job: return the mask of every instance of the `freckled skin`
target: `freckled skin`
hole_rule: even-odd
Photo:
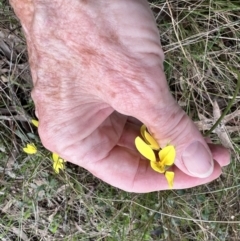
[[[202,139],[201,135],[191,121],[175,102],[169,92],[163,69],[163,61],[164,57],[159,40],[159,34],[152,14],[145,0],[83,0],[34,0],[10,0],[12,5],[22,24],[27,41],[29,59],[34,85],[32,95],[36,108],[36,113],[39,119],[39,132],[43,145],[48,149],[59,154],[63,158],[85,168],[101,179],[113,185],[128,191],[145,192],[167,189],[168,185],[164,177],[153,171],[146,160],[142,160],[140,155],[134,147],[134,139],[139,133],[140,121],[129,121],[129,115],[134,117],[147,125],[150,131],[159,142],[164,145],[170,140],[176,146],[179,157],[185,147],[194,139]],[[176,161],[176,188],[186,188],[206,183],[218,177],[221,171],[219,166],[228,163],[228,152],[221,151],[221,159],[216,151],[214,155],[217,159],[226,160],[215,166],[214,171],[210,177],[203,179],[188,176],[185,168],[180,161]],[[184,132],[185,138],[179,137]]]

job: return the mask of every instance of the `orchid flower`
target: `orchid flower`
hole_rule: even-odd
[[[28,154],[33,154],[37,153],[37,148],[34,143],[29,143],[26,145],[27,146],[23,148],[23,151]]]
[[[56,173],[59,174],[59,170],[64,170],[65,166],[65,164],[64,164],[66,161],[60,157],[59,156],[57,153],[52,153],[53,164],[53,168]]]
[[[140,130],[141,134],[141,137],[136,137],[135,142],[136,147],[139,152],[147,159],[150,160],[150,164],[153,170],[162,174],[164,174],[167,180],[169,187],[169,188],[173,188],[174,172],[172,171],[168,171],[168,170],[174,163],[176,155],[176,151],[174,146],[172,145],[168,145],[163,148],[161,148],[157,142],[147,130],[146,126],[144,125],[143,125]]]
[[[52,153],[53,167],[54,171],[58,174],[59,174],[59,171],[64,169],[65,167],[65,163],[66,161],[60,157],[59,156],[57,153]],[[26,144],[28,145],[24,148],[23,147],[23,151],[29,154],[35,154],[37,152],[37,148],[36,148],[35,144],[31,143],[30,144]],[[34,119],[32,119],[31,122],[35,127],[38,127],[39,125],[39,121]]]

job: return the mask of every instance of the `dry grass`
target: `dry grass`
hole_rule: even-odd
[[[25,41],[19,23],[6,2],[0,2],[0,128],[0,240],[64,240],[113,241],[117,240],[130,241],[150,240],[183,241],[207,241],[211,240],[222,241],[240,241],[240,183],[239,148],[240,138],[239,105],[240,95],[238,94],[232,105],[228,114],[210,136],[215,143],[221,142],[232,149],[232,163],[225,168],[221,177],[210,184],[187,190],[157,192],[143,195],[125,193],[97,180],[81,168],[68,164],[66,171],[61,175],[55,175],[52,169],[48,151],[42,147],[37,132],[29,123],[29,119],[34,116],[34,106],[30,96],[32,84],[28,66]],[[231,67],[240,70],[240,4],[238,0],[234,1],[215,0],[207,1],[170,1],[156,0],[151,2],[161,35],[162,44],[166,55],[165,68],[171,90],[178,102],[204,133],[210,128],[232,99],[237,85],[237,78]],[[27,156],[21,152],[22,145],[33,140],[40,151],[36,156]]]

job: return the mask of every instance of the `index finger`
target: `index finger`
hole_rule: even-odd
[[[136,154],[135,152],[123,147],[116,146],[112,150],[107,157],[103,158],[103,159],[93,163],[91,162],[84,167],[94,175],[104,181],[116,187],[126,191],[131,192],[142,193],[169,189],[168,184],[166,180],[164,175],[158,173],[152,170],[147,160],[141,159],[140,155]],[[221,173],[221,169],[218,163],[215,163],[215,166],[213,172],[209,177],[205,178],[197,178],[189,176],[181,171],[178,167],[174,167],[175,177],[173,189],[179,189],[188,188],[203,184],[211,181],[217,178]]]

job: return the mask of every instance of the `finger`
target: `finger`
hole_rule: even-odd
[[[127,122],[126,123],[123,130],[122,134],[118,142],[118,145],[124,147],[128,148],[136,152],[137,153],[138,151],[136,150],[135,143],[135,139],[139,134],[140,136],[140,125]]]
[[[129,119],[127,120],[128,122],[139,126],[139,129],[141,127],[142,123],[143,122],[141,122],[137,119],[131,116],[127,118]]]
[[[158,173],[152,170],[148,161],[141,159],[139,155],[123,147],[115,147],[106,158],[94,163],[88,163],[87,165],[83,166],[94,175],[104,181],[114,186],[129,192],[133,192],[142,193],[155,191],[160,190],[165,190],[169,189],[168,184],[166,180],[164,175]],[[175,174],[174,183],[174,189],[188,188],[207,183],[217,178],[221,173],[221,168],[217,162],[212,173],[209,177],[205,178],[196,178],[189,176],[182,172],[179,168],[175,167],[174,170]]]
[[[212,144],[208,144],[209,147],[212,153],[213,159],[217,161],[218,162],[220,166],[227,166],[230,162],[230,151],[226,148],[221,145]]]
[[[211,141],[210,137],[206,137],[204,138],[207,144],[208,143],[212,143],[212,139]]]
[[[47,149],[57,153],[64,159],[77,165],[82,166],[89,162],[95,162],[102,159],[107,156],[113,147],[117,145],[122,133],[127,120],[127,116],[124,116],[116,112],[110,113],[113,111],[106,109],[106,113],[97,112],[92,119],[90,115],[84,115],[84,125],[82,125],[82,121],[78,123],[79,118],[75,119],[74,118],[74,122],[64,126],[64,131],[61,132],[61,135],[58,135],[51,131],[49,135],[44,134],[44,126],[40,121],[39,131],[41,136],[43,136],[42,141]],[[54,133],[55,135],[53,141],[48,141],[48,136]],[[107,119],[105,115],[109,115]],[[106,120],[103,120],[105,116]]]

